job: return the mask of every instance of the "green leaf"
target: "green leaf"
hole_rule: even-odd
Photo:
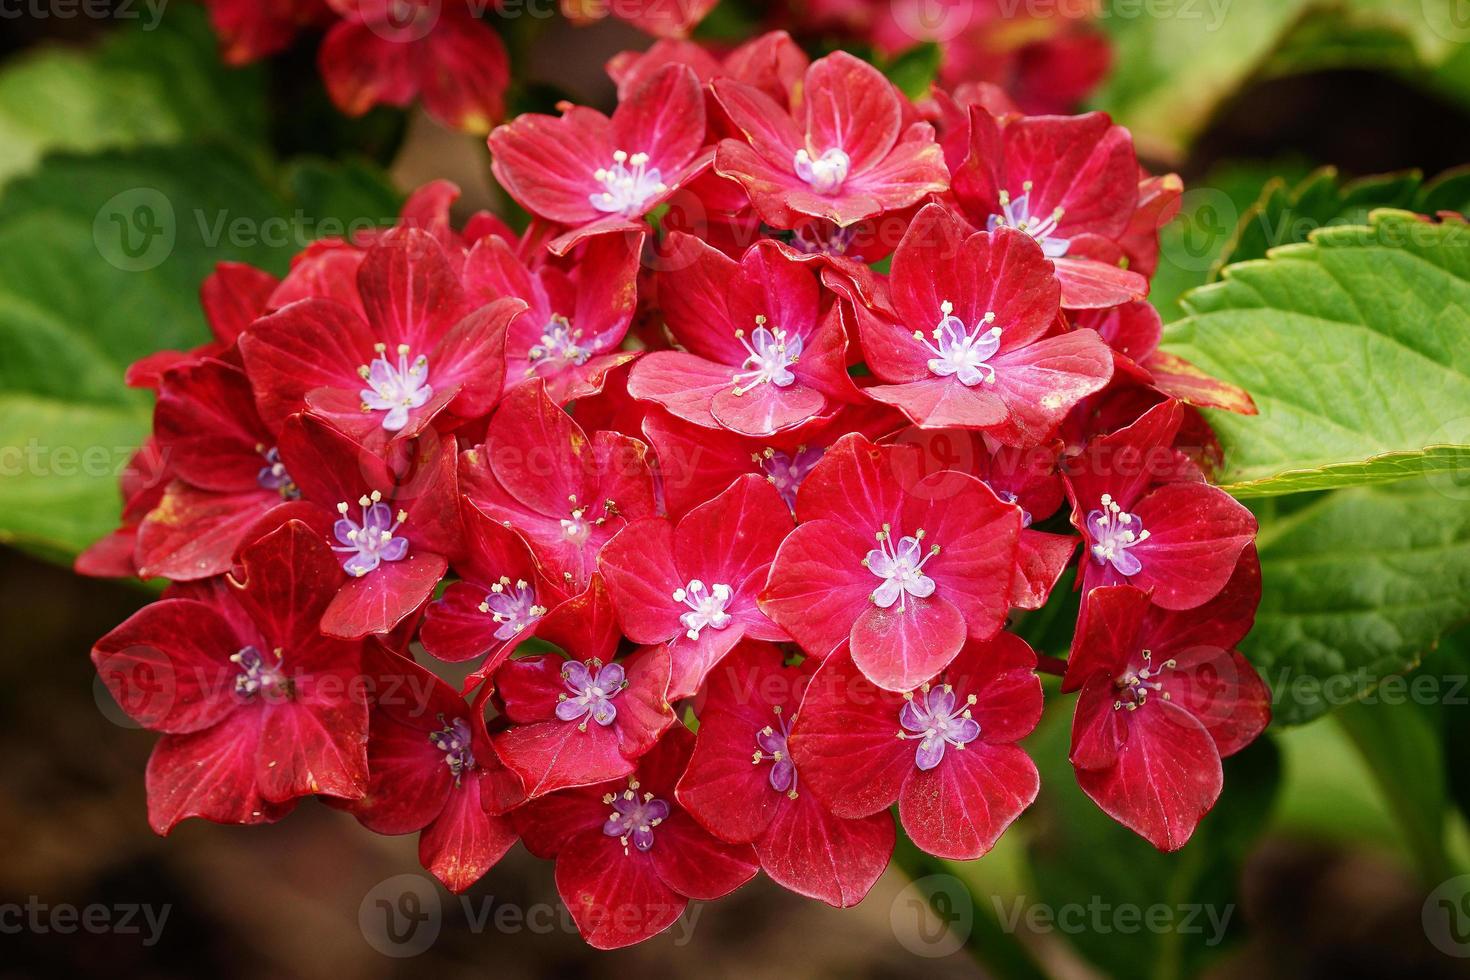
[[[1250,391],[1261,413],[1250,417],[1212,411],[1208,416],[1226,452],[1221,484],[1240,497],[1280,494],[1433,475],[1453,482],[1470,469],[1470,248],[1470,227],[1460,223],[1431,224],[1405,212],[1380,211],[1373,214],[1371,227],[1333,227],[1312,232],[1310,243],[1276,248],[1268,259],[1231,265],[1221,282],[1193,291],[1183,300],[1190,317],[1169,325],[1165,347],[1208,372]]]
[[[1442,721],[1432,707],[1404,701],[1400,703],[1356,704],[1343,707],[1334,716],[1362,755],[1400,827],[1423,880],[1432,885],[1452,876],[1444,847],[1445,819],[1448,805],[1446,779],[1440,733]]]
[[[1181,851],[1166,855],[1104,814],[1079,789],[1067,758],[1070,735],[1070,711],[1050,711],[1026,746],[1041,768],[1043,790],[1029,817],[1031,831],[1031,864],[1038,894],[1030,901],[997,899],[1002,925],[1024,920],[1029,906],[1041,907],[1081,954],[1108,976],[1195,977],[1240,931],[1237,891],[1240,865],[1271,810],[1279,782],[1279,758],[1271,739],[1263,738],[1225,762],[1225,786],[1219,802]],[[1150,915],[1158,917],[1156,925],[1148,925]],[[1128,915],[1137,917],[1130,929]]]
[[[1470,618],[1470,492],[1443,480],[1417,480],[1388,486],[1370,486],[1317,495],[1262,500],[1255,507],[1262,528],[1258,540],[1263,576],[1263,594],[1254,629],[1241,647],[1272,689],[1275,722],[1296,725],[1375,693],[1387,679],[1414,668],[1448,630]]]
[[[1217,278],[1225,265],[1266,257],[1270,248],[1307,241],[1311,232],[1332,225],[1365,225],[1371,211],[1380,208],[1395,208],[1417,211],[1422,182],[1422,176],[1416,171],[1368,177],[1346,183],[1340,182],[1335,167],[1322,167],[1289,190],[1284,180],[1274,180],[1264,188],[1262,195],[1244,214],[1234,236],[1215,263],[1211,278]]]
[[[927,96],[939,70],[942,52],[938,44],[926,42],[905,51],[883,66],[884,73],[904,94],[913,99],[921,99]]]
[[[1217,110],[1248,83],[1282,75],[1334,68],[1368,68],[1395,72],[1426,86],[1458,95],[1470,82],[1455,74],[1441,78],[1445,65],[1458,62],[1470,34],[1455,18],[1457,0],[1425,0],[1411,4],[1396,0],[1206,0],[1158,5],[1132,0],[1110,0],[1099,17],[1116,44],[1115,69],[1095,101],[1127,123],[1145,154],[1162,159],[1180,159]]]
[[[148,394],[126,389],[122,377],[127,363],[154,350],[195,346],[209,336],[197,299],[200,284],[220,261],[247,262],[281,274],[316,229],[342,226],[370,196],[373,218],[392,217],[390,191],[367,191],[370,170],[351,168],[342,187],[333,187],[332,170],[318,164],[296,172],[297,197],[283,192],[253,161],[225,147],[181,146],[108,153],[94,157],[49,157],[37,175],[16,179],[0,195],[0,345],[7,353],[0,360],[0,539],[52,557],[71,556],[114,527],[118,515],[117,476],[150,427]]]
[[[176,142],[205,137],[251,145],[263,142],[265,125],[262,79],[257,71],[230,69],[220,63],[204,12],[193,5],[171,9],[153,25],[141,3],[137,22],[110,34],[92,51],[52,48],[25,55],[0,69],[0,183],[35,166],[44,153],[61,150],[84,151]]]

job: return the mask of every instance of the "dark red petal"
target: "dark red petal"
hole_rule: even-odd
[[[914,767],[904,784],[899,803],[900,821],[916,846],[928,853],[951,860],[973,860],[987,853],[1005,830],[1035,798],[1039,788],[1039,776],[1032,760],[1018,747],[1007,744],[995,745],[978,739],[961,749],[950,746],[938,766],[925,772]]]
[[[240,671],[228,658],[250,642],[237,636],[230,623],[206,603],[191,599],[165,599],[145,606],[95,644],[91,657],[100,677],[119,706],[138,723],[151,730],[178,733],[194,732],[217,725],[240,706],[234,696],[234,678]]]
[[[1186,843],[1200,820],[1212,808],[1222,789],[1223,775],[1216,745],[1205,728],[1182,708],[1167,701],[1151,699],[1129,719],[1127,741],[1120,751],[1116,766],[1099,770],[1077,769],[1079,786],[1111,817],[1148,840],[1161,851],[1175,851]]]
[[[672,598],[674,592],[687,584],[675,568],[673,549],[674,528],[661,518],[648,518],[630,523],[604,546],[598,557],[598,563],[625,633],[634,643],[651,644],[664,642],[683,631],[678,616],[688,608]]]
[[[897,737],[901,729],[899,715],[905,699],[879,688],[861,674],[845,649],[829,657],[810,683],[788,744],[800,778],[836,815],[847,818],[865,817],[882,811],[897,800],[906,775],[915,768],[913,745]]]
[[[686,908],[688,900],[669,887],[655,871],[652,855],[630,848],[626,851],[618,838],[606,836],[598,829],[587,831],[570,842],[557,858],[555,877],[558,890],[586,943],[598,949],[617,949],[643,941],[669,927]]]
[[[649,853],[659,877],[676,893],[695,900],[715,900],[732,892],[751,879],[760,868],[755,853],[749,844],[731,844],[718,839],[699,826],[690,816],[675,805],[668,818],[654,830],[654,845]]]
[[[1218,488],[1200,483],[1181,483],[1162,486],[1138,502],[1132,512],[1151,536],[1132,548],[1143,567],[1129,582],[1152,592],[1152,602],[1166,609],[1193,609],[1217,595],[1228,582],[1244,549],[1252,543],[1257,527],[1255,518],[1244,506]]]
[[[869,601],[851,629],[851,656],[864,675],[884,689],[897,692],[910,691],[945,668],[960,650],[967,634],[965,618],[956,606],[942,595],[937,594],[925,599],[906,598],[903,610],[897,602],[886,610]]]
[[[875,540],[833,520],[812,520],[798,526],[783,542],[773,563],[770,578],[760,600],[760,609],[774,622],[788,632],[811,656],[824,657],[849,637],[857,618],[873,607],[869,596],[879,580],[860,564]]]
[[[255,782],[260,716],[256,711],[237,712],[222,723],[192,734],[166,735],[160,739],[148,761],[146,777],[150,826],[160,835],[166,835],[182,820],[195,816],[219,823],[252,824],[274,822],[289,812],[295,802],[273,804],[262,798]]]
[[[440,815],[422,832],[419,842],[419,857],[422,864],[452,892],[461,894],[492,868],[518,839],[510,820],[504,816],[488,816],[481,802],[481,777],[479,773],[468,773],[458,787],[451,791]]]
[[[322,616],[321,630],[328,635],[351,639],[389,632],[428,601],[449,566],[443,556],[427,553],[415,553],[400,561],[382,563],[376,570],[358,578],[350,578],[344,582]]]
[[[886,811],[855,820],[839,819],[826,810],[811,793],[798,791],[796,799],[782,802],[768,831],[754,844],[763,870],[776,883],[796,893],[842,908],[852,907],[862,901],[887,866],[894,847],[896,835],[893,819]]]

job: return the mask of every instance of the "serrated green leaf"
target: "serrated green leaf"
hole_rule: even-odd
[[[1221,484],[1240,497],[1259,496],[1397,480],[1414,475],[1434,475],[1453,481],[1470,469],[1470,247],[1470,227],[1459,223],[1431,224],[1405,212],[1375,212],[1371,227],[1332,227],[1313,232],[1310,243],[1276,248],[1267,259],[1228,266],[1223,281],[1191,292],[1183,301],[1190,316],[1169,326],[1165,347],[1206,371],[1250,391],[1261,414],[1249,417],[1211,411],[1210,419],[1226,452]]]
[[[1437,479],[1358,488],[1307,497],[1269,498],[1255,506],[1262,529],[1258,539],[1263,575],[1263,595],[1255,626],[1241,648],[1272,688],[1275,722],[1296,725],[1373,694],[1385,678],[1413,669],[1446,631],[1470,617],[1470,488]]]
[[[1369,177],[1342,183],[1334,167],[1322,167],[1289,190],[1283,181],[1274,181],[1265,188],[1261,196],[1242,216],[1239,226],[1212,269],[1212,278],[1217,279],[1224,266],[1243,261],[1265,258],[1271,248],[1307,241],[1310,233],[1327,226],[1341,224],[1366,224],[1371,211],[1380,208],[1396,208],[1417,211],[1423,178],[1417,171]]]

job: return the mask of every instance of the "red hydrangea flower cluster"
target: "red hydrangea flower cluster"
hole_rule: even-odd
[[[1252,515],[1205,478],[1217,451],[1196,405],[1251,412],[1250,398],[1158,350],[1161,323],[1144,298],[1180,182],[1142,173],[1128,133],[1101,115],[1027,116],[942,91],[915,105],[870,65],[841,52],[810,63],[786,35],[768,34],[719,61],[669,46],[612,65],[624,95],[612,117],[581,107],[515,119],[489,136],[495,175],[533,219],[521,236],[487,213],[451,224],[452,185],[435,183],[412,195],[396,228],[308,247],[283,279],[225,264],[202,287],[213,341],[135,364],[131,380],[158,392],[154,433],[125,484],[124,526],[81,558],[83,571],[170,579],[168,592],[97,643],[93,660],[120,704],[161,737],[147,770],[150,822],[162,834],[189,816],[239,824],[278,820],[303,796],[320,795],[381,834],[419,833],[422,863],[455,891],[476,882],[517,839],[554,862],[557,886],[588,943],[623,947],[666,928],[690,900],[717,899],[762,871],[781,886],[839,907],[859,902],[888,863],[898,823],[920,849],[949,860],[981,857],[1038,795],[1038,770],[1021,744],[1044,710],[1040,668],[1078,696],[1071,755],[1081,787],[1110,815],[1166,851],[1181,847],[1221,792],[1221,759],[1248,744],[1268,723],[1268,691],[1235,647],[1250,628],[1261,591]],[[1081,607],[1069,658],[1035,653],[1013,628],[1047,601],[1070,565]],[[414,659],[462,665],[449,685]]]

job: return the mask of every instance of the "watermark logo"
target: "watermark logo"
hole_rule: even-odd
[[[974,907],[969,891],[956,876],[945,874],[936,874],[915,880],[901,891],[890,908],[890,925],[899,943],[913,954],[927,958],[937,958],[950,955],[960,950],[969,938],[974,923]]]
[[[438,937],[442,924],[442,910],[438,891],[433,881],[423,875],[406,873],[384,880],[366,894],[360,906],[358,916],[360,930],[370,946],[383,955],[396,958],[408,958],[419,955],[429,949]]]
[[[1470,957],[1470,873],[1452,878],[1442,883],[1428,895],[1421,912],[1421,920],[1426,936],[1437,949],[1449,956],[1460,958]]]
[[[142,272],[155,268],[167,259],[172,252],[177,238],[177,223],[173,205],[163,193],[153,188],[134,188],[122,192],[109,199],[98,212],[94,220],[93,233],[94,244],[102,258],[115,267],[125,272]]]

